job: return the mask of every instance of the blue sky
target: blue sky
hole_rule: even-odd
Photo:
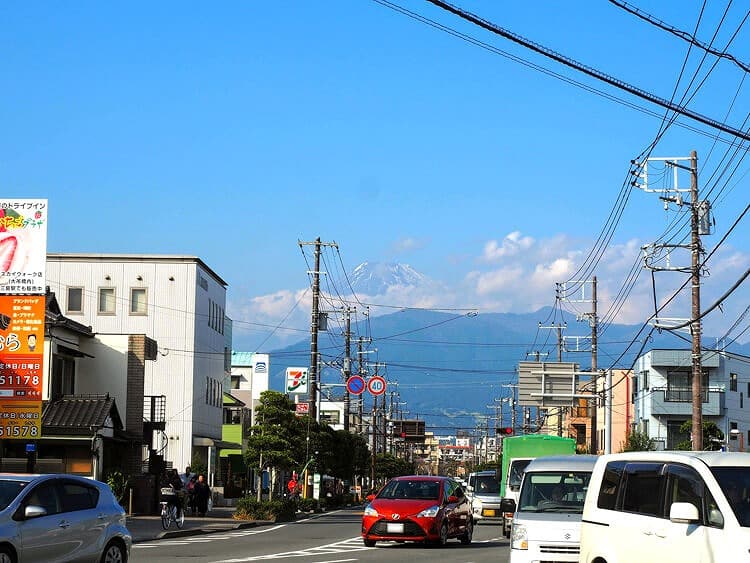
[[[364,261],[405,262],[434,281],[427,289],[374,296],[387,304],[523,312],[554,303],[554,282],[569,280],[594,244],[618,198],[630,162],[655,138],[661,119],[587,91],[444,33],[370,0],[320,2],[132,3],[125,5],[6,2],[0,4],[0,124],[0,184],[3,196],[50,199],[49,251],[188,254],[199,256],[229,282],[227,313],[235,319],[237,347],[251,350],[297,334],[277,331],[269,342],[267,329],[250,323],[306,327],[309,307],[307,268],[297,240],[335,240],[348,270]],[[688,104],[692,110],[741,129],[748,114],[748,87],[739,68],[726,60],[706,59],[686,43],[607,2],[466,2],[459,5],[501,26],[666,99],[698,89]],[[676,124],[669,128],[652,155],[682,156],[698,150],[701,187],[713,191],[717,231],[703,241],[710,251],[748,204],[745,147],[722,179],[711,174],[724,168],[728,144]],[[659,238],[676,211],[665,212],[657,196],[633,189],[604,257],[597,268],[603,311],[614,299],[642,245]],[[514,55],[662,116],[664,111],[463,22],[423,1],[402,1],[404,7]],[[712,259],[703,297],[708,305],[749,267],[747,218],[736,227]],[[640,8],[680,30],[694,32],[703,3],[692,1],[634,2]],[[750,301],[745,283],[705,322],[712,335],[728,329]],[[645,274],[618,315],[618,322],[642,322],[649,309],[651,285]],[[702,42],[711,42],[726,6],[710,1],[695,32]],[[744,16],[743,6],[733,6],[721,25],[714,45],[722,50]],[[750,61],[749,31],[743,27],[726,50],[745,63]],[[657,287],[663,296],[679,285],[677,275],[666,275]],[[679,117],[677,121],[711,134],[710,128]]]

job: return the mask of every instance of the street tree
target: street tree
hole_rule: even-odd
[[[704,450],[715,451],[720,450],[724,442],[725,438],[724,434],[714,421],[702,421],[702,442]],[[692,420],[688,419],[680,426],[679,430],[681,433],[689,435],[692,430]],[[692,450],[692,441],[688,439],[677,444],[676,449],[681,450]]]
[[[255,418],[256,424],[252,427],[245,456],[247,465],[258,469],[258,497],[260,501],[262,489],[261,475],[263,470],[268,470],[271,476],[270,491],[274,490],[277,472],[281,470],[291,470],[304,464],[304,439],[300,421],[293,412],[294,404],[285,394],[270,390],[261,393],[259,405],[255,408]]]

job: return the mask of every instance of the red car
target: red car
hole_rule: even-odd
[[[444,545],[449,538],[457,538],[464,544],[472,543],[473,523],[470,504],[459,484],[451,478],[439,476],[403,476],[392,479],[378,493],[367,497],[368,503],[364,510],[362,522],[362,537],[366,546],[371,547],[378,541],[413,541]]]

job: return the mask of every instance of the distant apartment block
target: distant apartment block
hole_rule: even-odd
[[[675,449],[679,444],[690,440],[689,432],[682,432],[680,428],[684,422],[692,418],[692,358],[690,350],[659,349],[650,351],[638,359],[634,369],[633,382],[634,428],[645,433],[656,442],[657,449]],[[701,399],[703,421],[714,422],[725,435],[724,447],[734,451],[746,449],[750,438],[750,405],[747,400],[750,393],[750,357],[719,350],[703,351],[701,359],[702,368]]]

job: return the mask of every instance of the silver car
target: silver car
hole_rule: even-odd
[[[108,485],[91,479],[69,475],[28,475],[0,474],[0,563],[65,562],[88,562],[123,563],[127,561],[133,538],[126,527],[126,517]]]

